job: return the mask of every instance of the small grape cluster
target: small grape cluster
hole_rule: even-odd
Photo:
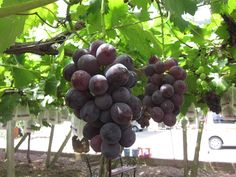
[[[143,100],[143,104],[145,108],[150,115],[150,116],[154,121],[159,123],[163,122],[166,126],[171,126],[175,125],[176,121],[176,116],[179,114],[180,108],[184,101],[184,97],[183,94],[187,91],[187,87],[184,81],[186,78],[186,72],[182,67],[178,66],[178,62],[174,59],[170,58],[163,62],[155,56],[151,56],[149,60],[149,64],[145,67],[144,71],[148,78],[148,82],[145,88],[145,94]],[[139,122],[144,124],[143,126],[148,124],[147,116],[143,116],[145,120],[140,119]]]
[[[211,111],[216,112],[214,113],[219,114],[221,111],[220,98],[217,94],[216,96],[216,93],[212,91],[205,94],[205,101]]]
[[[121,147],[129,147],[136,141],[136,136],[131,127],[131,121],[140,118],[142,107],[142,103],[139,98],[131,94],[130,89],[135,86],[137,80],[137,76],[134,70],[132,58],[126,54],[124,54],[117,56],[116,50],[112,45],[99,40],[92,42],[89,49],[78,49],[73,56],[73,62],[65,67],[63,73],[65,79],[71,83],[71,87],[66,94],[65,99],[67,106],[74,110],[76,117],[87,122],[83,129],[83,136],[90,141],[91,148],[96,152],[102,152],[108,159],[116,158],[120,153]]]

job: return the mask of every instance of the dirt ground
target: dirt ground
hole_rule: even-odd
[[[86,164],[84,160],[82,160],[77,154],[76,156],[70,155],[65,155],[61,156],[54,166],[50,168],[46,168],[45,165],[46,157],[46,153],[41,152],[39,153],[31,153],[30,157],[31,161],[30,165],[27,160],[25,152],[18,152],[15,154],[16,164],[16,177],[85,177],[90,176],[89,169]],[[169,166],[148,166],[144,164],[139,164],[137,167],[136,176],[141,177],[183,177],[183,169],[181,169]],[[232,174],[221,171],[216,171],[200,169],[198,173],[198,177],[236,177],[236,173]],[[3,150],[0,150],[0,177],[6,177],[6,163],[4,159],[4,154]],[[92,171],[96,174],[99,170],[99,166],[93,166]],[[122,176],[132,176],[132,171],[129,173]]]

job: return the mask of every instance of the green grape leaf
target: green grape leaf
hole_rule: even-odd
[[[216,34],[223,39],[227,40],[229,38],[229,34],[227,29],[227,25],[226,24],[222,24],[221,27],[220,25],[216,31]]]
[[[196,12],[197,8],[197,2],[192,0],[183,0],[176,2],[176,0],[164,0],[163,2],[165,7],[169,12],[170,10],[171,17],[171,21],[173,21],[175,25],[179,27],[180,30],[184,30],[187,26],[188,22],[187,22],[181,17],[184,13],[188,13],[192,15]]]
[[[58,81],[56,78],[56,76],[51,76],[47,78],[45,82],[45,86],[44,88],[45,94],[51,95],[52,96],[56,96],[57,91]]]
[[[181,108],[181,113],[184,115],[186,115],[187,111],[188,113],[188,108],[189,108],[191,104],[196,102],[196,96],[192,95],[184,95],[185,100],[183,106]]]
[[[124,4],[122,0],[118,0],[116,1],[109,1],[108,5],[109,9],[109,11],[107,15],[106,16],[106,20],[105,18],[107,28],[111,28],[113,26],[120,24],[122,19],[125,18],[126,18],[128,12],[128,8],[127,4]]]
[[[170,17],[170,20],[182,31],[187,28],[188,24],[189,23],[181,18],[183,17],[175,16],[174,15]]]
[[[229,14],[233,12],[236,8],[236,1],[234,0],[228,0],[228,12]]]
[[[9,120],[11,120],[13,112],[15,108],[19,103],[20,102],[20,98],[19,94],[15,93],[11,93],[13,94],[3,95],[0,99],[0,122],[5,122]]]
[[[16,39],[22,32],[24,28],[24,24],[26,17],[22,16],[8,16],[10,17],[0,18],[0,53],[3,53],[8,47],[14,43]]]
[[[19,68],[13,67],[12,70],[12,72],[14,80],[14,84],[16,88],[22,88],[27,87],[31,82],[31,84],[35,84],[34,81],[35,79],[39,78],[40,75],[37,73],[33,71],[23,68]]]

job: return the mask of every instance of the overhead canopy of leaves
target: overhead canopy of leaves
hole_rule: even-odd
[[[144,86],[146,82],[142,69],[151,55],[157,55],[162,61],[171,56],[176,58],[181,66],[187,71],[187,76],[188,91],[185,98],[185,103],[181,111],[184,116],[189,106],[193,103],[203,109],[207,108],[203,98],[207,92],[213,91],[220,95],[236,80],[235,66],[236,62],[236,38],[235,34],[236,18],[236,0],[197,0],[132,0],[128,1],[122,0],[104,0],[104,7],[101,6],[101,0],[68,1],[68,5],[62,0],[56,2],[52,0],[35,1],[29,0],[0,0],[0,15],[10,15],[4,11],[5,6],[17,9],[21,4],[26,5],[28,12],[18,8],[17,14],[0,18],[0,99],[1,121],[9,119],[14,106],[22,100],[27,100],[31,109],[36,115],[45,101],[47,106],[60,106],[65,104],[63,100],[68,85],[62,77],[62,70],[71,60],[72,53],[78,48],[87,48],[92,41],[100,38],[116,47],[118,54],[127,53],[133,58],[138,73],[139,81],[136,87],[131,90],[136,95],[143,94]],[[211,16],[204,16],[201,23],[195,20],[195,14],[202,5],[211,12]],[[58,55],[35,55],[33,51],[44,51],[50,47],[58,51]],[[10,95],[2,98],[5,89],[14,89],[23,93],[14,97]],[[25,52],[17,53],[16,47],[24,47]],[[15,49],[15,53],[7,53],[6,50],[10,47]],[[52,101],[47,103],[49,96]],[[7,109],[10,113],[2,112]]]

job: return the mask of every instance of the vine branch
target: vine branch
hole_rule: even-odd
[[[194,48],[193,47],[184,42],[182,39],[180,39],[174,31],[169,24],[168,22],[167,24],[173,34],[178,40],[180,42],[190,48]]]
[[[52,28],[58,28],[59,27],[59,23],[55,26],[53,26],[50,24],[39,15],[38,12],[35,12],[31,13],[18,13],[15,15],[35,15],[44,23]]]
[[[69,32],[64,32],[52,38],[45,41],[40,41],[25,43],[17,43],[6,50],[5,49],[4,53],[9,54],[19,54],[28,53],[32,53],[40,55],[57,55],[59,52],[55,46],[55,44],[62,44],[67,38],[71,33]]]

